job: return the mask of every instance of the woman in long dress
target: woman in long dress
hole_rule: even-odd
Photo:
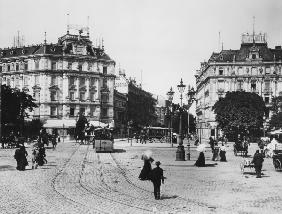
[[[139,176],[139,179],[142,180],[150,180],[150,176],[149,176],[152,170],[152,166],[151,165],[154,160],[154,159],[150,157],[151,158],[149,158],[144,155],[143,154],[141,159],[145,160],[144,161],[144,165]]]
[[[199,156],[195,164],[195,166],[201,167],[205,167],[205,159],[204,152],[203,151],[199,153]]]

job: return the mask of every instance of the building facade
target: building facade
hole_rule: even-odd
[[[95,48],[89,38],[89,33],[83,36],[81,31],[77,34],[70,34],[68,30],[66,34],[59,38],[57,44],[47,44],[45,39],[44,44],[0,49],[0,71],[2,74],[2,83],[26,92],[34,97],[38,106],[31,114],[31,118],[39,118],[45,122],[57,120],[59,124],[63,118],[66,122],[66,127],[70,124],[74,125],[79,113],[83,113],[89,121],[97,121],[105,123],[111,123],[113,119],[113,102],[115,71],[115,62],[105,53],[103,44]]]
[[[127,95],[119,92],[116,90],[114,90],[114,114],[115,132],[116,136],[120,138],[126,136],[127,117]]]
[[[266,114],[266,118],[270,118],[271,114],[269,110],[272,98],[282,94],[282,50],[280,45],[273,48],[268,47],[265,34],[255,34],[251,35],[247,34],[243,34],[242,37],[240,50],[223,50],[218,53],[213,53],[208,61],[201,63],[201,67],[195,75],[197,88],[196,95],[197,132],[199,137],[207,140],[210,136],[217,137],[219,133],[215,119],[215,115],[211,108],[220,97],[225,96],[227,91],[232,91],[243,90],[247,92],[254,92],[258,94],[262,97],[266,104],[267,109]]]

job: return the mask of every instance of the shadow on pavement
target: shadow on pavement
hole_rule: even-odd
[[[171,195],[163,195],[159,198],[162,200],[163,199],[174,199],[178,197],[180,196],[174,195],[169,196]]]
[[[114,149],[113,153],[123,153],[127,151],[123,149]]]
[[[219,164],[215,163],[211,163],[213,164],[205,164],[205,167],[214,167]]]
[[[9,165],[0,165],[0,171],[5,171],[12,170],[12,171],[17,169],[13,166]]]

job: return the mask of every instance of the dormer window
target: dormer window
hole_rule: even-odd
[[[252,54],[252,59],[256,59],[256,54]]]

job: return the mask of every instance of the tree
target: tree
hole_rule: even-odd
[[[261,134],[261,130],[263,123],[263,116],[266,108],[263,100],[260,96],[255,93],[246,92],[242,91],[238,91],[234,92],[227,92],[225,97],[220,99],[214,104],[213,109],[216,115],[216,120],[218,124],[218,128],[222,129],[229,137],[237,137],[239,133],[242,135],[257,136]]]
[[[277,129],[282,128],[282,111],[281,113],[282,107],[282,96],[277,96],[279,97],[273,97],[272,100],[272,104],[270,108],[270,109],[273,113],[273,114],[269,122],[269,128],[272,129],[272,128]]]
[[[7,133],[11,130],[15,131],[16,132],[20,131],[21,135],[23,131],[24,121],[24,119],[29,117],[28,110],[29,112],[34,111],[32,110],[38,106],[34,103],[35,99],[30,95],[24,92],[17,89],[14,89],[8,86],[2,84],[1,89],[1,101],[2,99],[1,106],[2,113],[1,118],[1,124],[3,129],[3,133]]]

